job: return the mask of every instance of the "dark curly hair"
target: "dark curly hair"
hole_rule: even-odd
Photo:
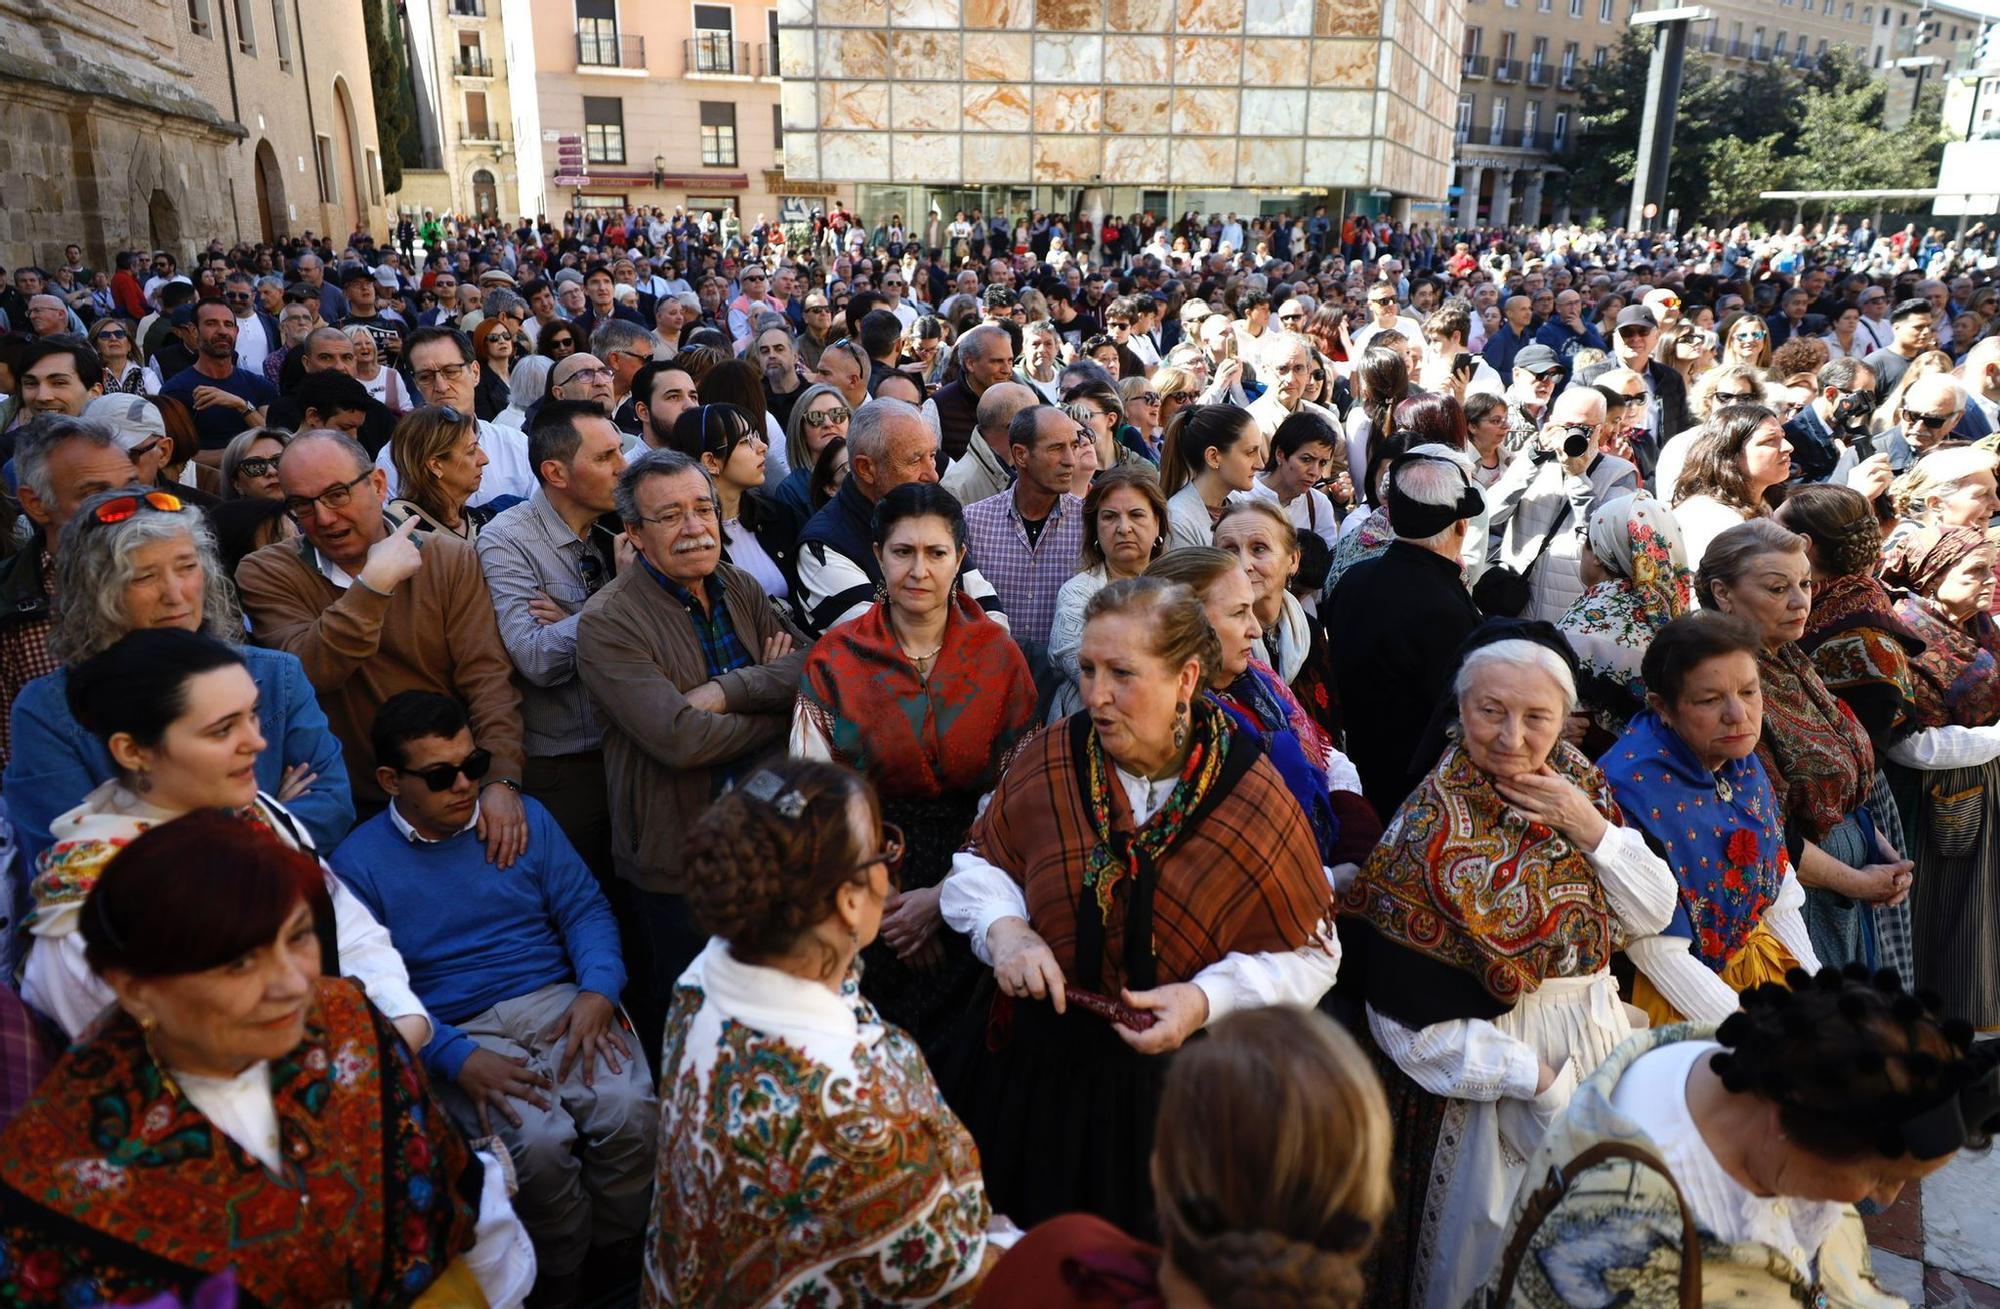
[[[1975,1088],[1989,1079],[1998,1051],[1973,1048],[1973,1028],[1962,1019],[1940,1019],[1936,996],[1904,992],[1893,969],[1871,974],[1858,963],[1810,974],[1800,967],[1789,971],[1785,985],[1767,983],[1742,993],[1743,1009],[1720,1025],[1715,1038],[1728,1049],[1713,1056],[1710,1065],[1730,1093],[1758,1095],[1776,1104],[1786,1138],[1810,1153],[1838,1162],[1866,1156],[1936,1158],[1962,1147],[1985,1150],[1995,1123],[1994,1105]],[[1967,1114],[1963,1132],[1948,1142],[1918,1127],[1924,1115],[1955,1102]]]
[[[847,814],[854,797],[864,797],[871,812],[879,817],[879,805],[872,786],[856,773],[828,763],[793,759],[769,763],[713,803],[689,832],[684,862],[688,901],[702,930],[726,940],[735,956],[747,963],[762,963],[789,953],[812,927],[829,917],[839,888],[850,883],[865,884],[870,872],[862,863],[867,856]],[[764,773],[776,778],[776,788],[758,782]],[[771,788],[770,800],[751,793]]]

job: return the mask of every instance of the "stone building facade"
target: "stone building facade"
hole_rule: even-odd
[[[317,0],[307,29],[302,0],[0,0],[0,250],[0,263],[59,262],[65,244],[78,243],[93,266],[106,267],[119,249],[166,249],[183,259],[216,237],[228,243],[332,232],[337,244],[358,226],[383,231],[381,172],[360,5],[377,0]]]

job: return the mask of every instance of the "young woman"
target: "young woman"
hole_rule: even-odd
[[[798,525],[763,492],[767,446],[751,415],[734,404],[702,404],[683,412],[675,422],[669,445],[701,463],[712,479],[717,497],[717,514],[722,526],[724,559],[752,574],[770,597],[789,613]]]
[[[277,461],[291,438],[291,433],[277,428],[258,428],[239,434],[224,451],[220,469],[222,485],[220,495],[223,500],[245,499],[282,500],[282,493],[277,474]]]
[[[1771,355],[1768,326],[1756,314],[1740,311],[1724,318],[1719,326],[1718,336],[1722,353],[1722,362],[1747,365],[1761,370],[1769,367]]]
[[[1213,531],[1231,494],[1250,491],[1264,462],[1263,438],[1248,412],[1231,404],[1195,405],[1177,414],[1168,432],[1162,466],[1162,490],[1168,497],[1168,548],[1213,544]]]
[[[1274,432],[1269,463],[1250,494],[1274,499],[1284,511],[1295,529],[1319,536],[1331,550],[1338,540],[1339,519],[1331,498],[1320,487],[1327,480],[1339,435],[1324,416],[1303,409],[1287,417]]]
[[[1790,478],[1792,447],[1775,412],[1760,404],[1730,404],[1719,410],[1693,445],[1677,482],[1673,509],[1682,534],[1689,565],[1698,569],[1709,545],[1724,531],[1750,519],[1770,516],[1767,493]]]
[[[814,470],[822,453],[836,440],[844,443],[851,412],[839,388],[821,382],[807,387],[794,404],[786,426],[785,437],[790,470],[772,491],[773,501],[790,512],[801,527],[816,509],[809,495]]]

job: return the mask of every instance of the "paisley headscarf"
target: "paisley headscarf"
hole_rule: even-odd
[[[1957,565],[1988,545],[1984,531],[1970,527],[1928,527],[1907,535],[1891,546],[1884,563],[1884,583],[1908,592],[1897,599],[1896,614],[1926,646],[1912,658],[1917,714],[1923,728],[1946,725],[1981,726],[2000,720],[2000,635],[1990,614],[1978,613],[1965,625],[1952,620],[1934,598],[1937,588]]]

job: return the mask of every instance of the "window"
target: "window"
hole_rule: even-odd
[[[1550,12],[1552,7],[1551,0],[1537,0],[1537,11],[1545,13]]]
[[[1520,142],[1523,148],[1533,148],[1534,138],[1538,124],[1541,105],[1539,101],[1531,101],[1525,103]]]
[[[274,36],[279,62],[281,69],[289,72],[291,65],[290,31],[286,11],[287,0],[273,0]]]
[[[382,201],[381,179],[377,152],[371,148],[364,151],[364,163],[371,204],[380,205]]]
[[[1593,69],[1602,69],[1606,64],[1608,57],[1608,47],[1600,45],[1595,47],[1593,59]]]
[[[1829,42],[1825,39],[1821,39],[1818,43],[1816,51],[1816,57],[1823,59],[1827,52]]]
[[[235,14],[237,26],[236,36],[239,52],[255,56],[257,50],[251,0],[235,0]]]
[[[1612,21],[1613,11],[1613,0],[1599,0],[1598,15],[1598,21],[1602,23],[1608,23]]]
[[[458,36],[458,71],[461,76],[482,77],[490,75],[490,65],[484,54],[479,34],[471,32],[460,32]]]
[[[1530,69],[1531,75],[1539,75],[1545,68],[1547,61],[1547,52],[1548,42],[1546,37],[1538,37],[1533,40],[1530,58]]]
[[[1581,19],[1583,12],[1583,0],[1569,0],[1569,17],[1573,19]]]
[[[619,43],[614,0],[576,0],[578,43],[578,62],[583,65],[616,67],[619,63]]]
[[[1879,47],[1874,50],[1873,68],[1879,71],[1882,67],[1883,59],[1883,50]]]
[[[208,0],[187,0],[190,31],[196,35],[206,37],[212,33],[212,19]]]
[[[321,199],[328,203],[339,203],[335,170],[333,166],[333,143],[331,137],[318,134],[315,138],[317,178]]]
[[[1564,44],[1561,66],[1561,74],[1565,83],[1573,80],[1580,48],[1576,42],[1568,42]]]
[[[775,150],[782,151],[783,139],[782,106],[773,104],[772,108],[773,142]]]
[[[1503,96],[1496,96],[1493,102],[1490,121],[1490,141],[1497,144],[1505,133],[1507,117],[1507,98]]]
[[[1458,102],[1455,124],[1455,134],[1458,141],[1463,144],[1469,138],[1472,128],[1475,106],[1474,97],[1470,95],[1462,95]]]
[[[626,158],[621,99],[616,97],[602,97],[584,96],[583,100],[584,128],[587,163],[624,163]]]
[[[736,106],[730,102],[700,102],[700,124],[702,161],[705,166],[735,166],[737,162],[736,121]]]
[[[1469,57],[1476,57],[1482,52],[1483,36],[1483,29],[1479,27],[1468,27],[1465,32],[1464,45],[1464,54]]]
[[[1788,34],[1782,30],[1777,33],[1774,51],[1774,55],[1781,60],[1786,52],[1788,41]]]
[[[748,71],[736,67],[732,7],[725,5],[695,4],[693,8],[695,53],[694,70],[700,72],[733,73]]]
[[[1500,62],[1510,62],[1514,58],[1516,41],[1516,34],[1511,31],[1502,33],[1501,46],[1497,57]]]
[[[1754,28],[1751,49],[1752,57],[1761,57],[1765,48],[1765,29],[1761,26]]]
[[[1852,21],[1854,17],[1854,7],[1852,3],[1846,3],[1843,8],[1843,20]]]
[[[777,10],[767,10],[767,44],[766,51],[760,61],[758,72],[763,76],[778,76],[779,43],[779,28]]]
[[[488,114],[487,97],[485,93],[469,91],[464,94],[466,116],[463,137],[472,140],[492,140]]]
[[[1552,148],[1559,151],[1565,148],[1567,141],[1570,111],[1566,106],[1556,109],[1551,137]]]

